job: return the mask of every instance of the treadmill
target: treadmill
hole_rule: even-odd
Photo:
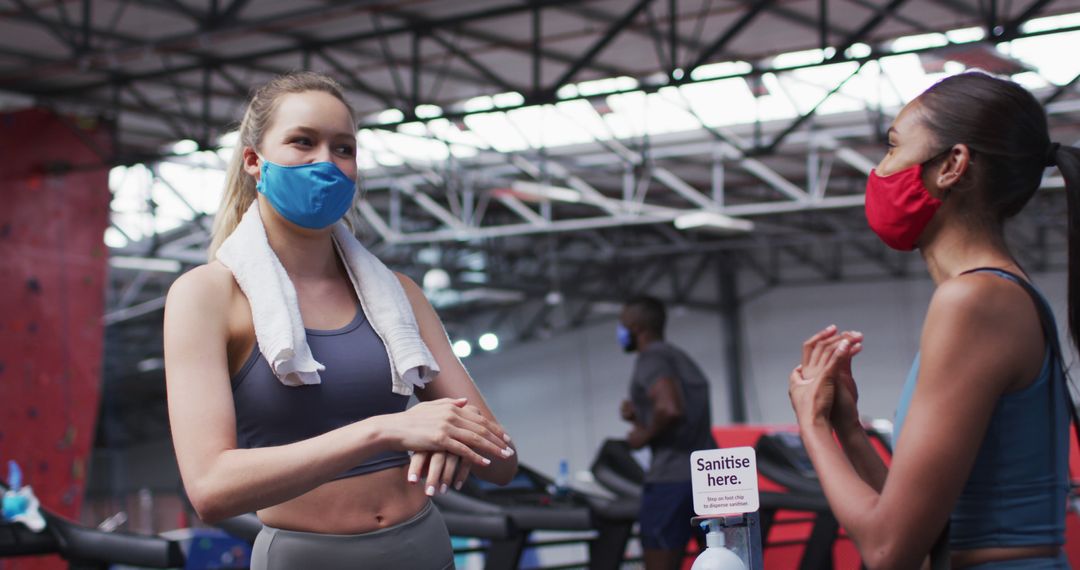
[[[818,478],[799,435],[794,432],[776,432],[762,434],[755,445],[759,474],[785,488],[785,492],[761,492],[761,531],[763,537],[767,537],[780,510],[797,511],[813,514],[813,522],[799,566],[799,570],[811,570],[834,567],[833,547],[839,535],[839,525],[826,500]]]
[[[613,439],[606,439],[602,444],[590,468],[595,480],[617,496],[634,503],[635,510],[639,508],[645,473],[643,468],[632,455],[632,451],[629,445],[625,440]]]
[[[81,526],[41,508],[47,526],[40,532],[32,532],[24,524],[0,521],[0,558],[57,554],[69,562],[71,570],[108,570],[113,563],[148,568],[184,568],[186,560],[178,543],[161,537],[102,531]],[[0,494],[7,490],[7,486],[0,483]]]
[[[589,570],[614,570],[619,568],[637,515],[637,506],[619,498],[611,499],[587,494],[572,490],[561,493],[551,491],[554,487],[552,480],[526,466],[519,464],[518,472],[508,485],[499,486],[470,477],[459,491],[452,491],[434,498],[450,528],[452,519],[460,515],[504,517],[507,523],[505,539],[492,540],[485,567],[489,570],[516,569],[533,530],[581,531],[597,531],[597,537],[589,542]],[[451,534],[458,536],[479,536],[475,534],[458,533],[451,527]]]
[[[783,492],[760,491],[760,535],[764,541],[776,520],[777,511],[783,510],[813,513],[814,523],[799,566],[800,570],[815,570],[821,568],[832,568],[832,546],[838,534],[839,527],[830,510],[805,449],[796,433],[777,432],[761,434],[755,446],[759,474],[785,488]],[[609,439],[604,441],[591,468],[595,480],[617,496],[639,502],[645,473],[632,455],[629,445],[623,440]]]
[[[783,487],[786,491],[778,494],[778,504],[781,509],[814,513],[815,517],[799,569],[806,570],[821,568],[832,568],[834,563],[834,545],[839,536],[839,525],[825,499],[824,494],[816,473],[798,433],[793,431],[777,431],[761,435],[755,446],[760,474]],[[891,426],[884,429],[877,425],[863,426],[869,438],[880,455],[887,459],[892,453]],[[772,510],[767,521],[763,511],[762,528],[764,534],[775,521],[776,510]],[[765,493],[761,493],[763,505]]]

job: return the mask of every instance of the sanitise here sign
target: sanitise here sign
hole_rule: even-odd
[[[694,452],[691,456],[691,471],[695,513],[700,516],[756,512],[759,508],[758,482],[755,450],[751,447],[739,447]]]

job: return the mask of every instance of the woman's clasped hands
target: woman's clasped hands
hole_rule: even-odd
[[[510,446],[511,438],[499,424],[482,414],[476,406],[469,405],[466,398],[443,398],[427,402],[422,402],[399,414],[393,414],[393,420],[388,428],[397,447],[412,452],[407,477],[411,484],[419,483],[422,475],[426,472],[424,484],[426,494],[445,493],[451,485],[459,490],[473,467],[485,467],[491,464],[491,457],[510,458],[516,451]]]
[[[852,358],[862,350],[863,334],[856,331],[839,331],[835,325],[830,325],[803,342],[801,363],[792,371],[789,380],[789,396],[800,427],[819,424],[839,430],[859,426],[859,417],[857,407],[858,392],[851,370]]]

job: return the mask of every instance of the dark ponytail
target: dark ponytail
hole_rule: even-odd
[[[947,148],[957,144],[967,144],[972,157],[968,172],[969,183],[979,190],[973,201],[973,216],[999,225],[1020,211],[1040,186],[1046,167],[1057,166],[1065,179],[1068,207],[1069,268],[1068,273],[1068,321],[1074,345],[1080,352],[1080,150],[1050,142],[1046,111],[1032,94],[1017,83],[974,70],[940,80],[918,97],[925,125],[935,138],[939,148]]]
[[[1059,168],[1065,181],[1065,191],[1067,196],[1068,240],[1068,319],[1072,339],[1075,347],[1080,351],[1080,150],[1072,147],[1061,146],[1054,144],[1049,160]]]
[[[967,72],[943,79],[918,97],[925,120],[924,124],[937,140],[938,148],[948,148],[956,144],[965,144],[971,152],[968,183],[980,190],[970,213],[998,225],[1019,212],[1039,187],[1047,164],[1050,144],[1046,114],[1042,106],[1032,94],[1017,83],[980,72]]]

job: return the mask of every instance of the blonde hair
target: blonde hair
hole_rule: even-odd
[[[355,112],[344,96],[343,89],[339,83],[327,75],[314,72],[295,72],[281,75],[255,90],[240,123],[238,141],[226,172],[225,186],[221,202],[214,220],[211,243],[208,249],[208,258],[212,262],[218,249],[235,229],[246,211],[257,197],[256,182],[244,169],[243,150],[246,146],[257,150],[272,121],[273,116],[282,95],[315,91],[327,93],[335,97],[346,106],[355,127]],[[354,233],[359,226],[355,204],[344,217],[345,223]],[[357,200],[361,192],[357,192]]]

